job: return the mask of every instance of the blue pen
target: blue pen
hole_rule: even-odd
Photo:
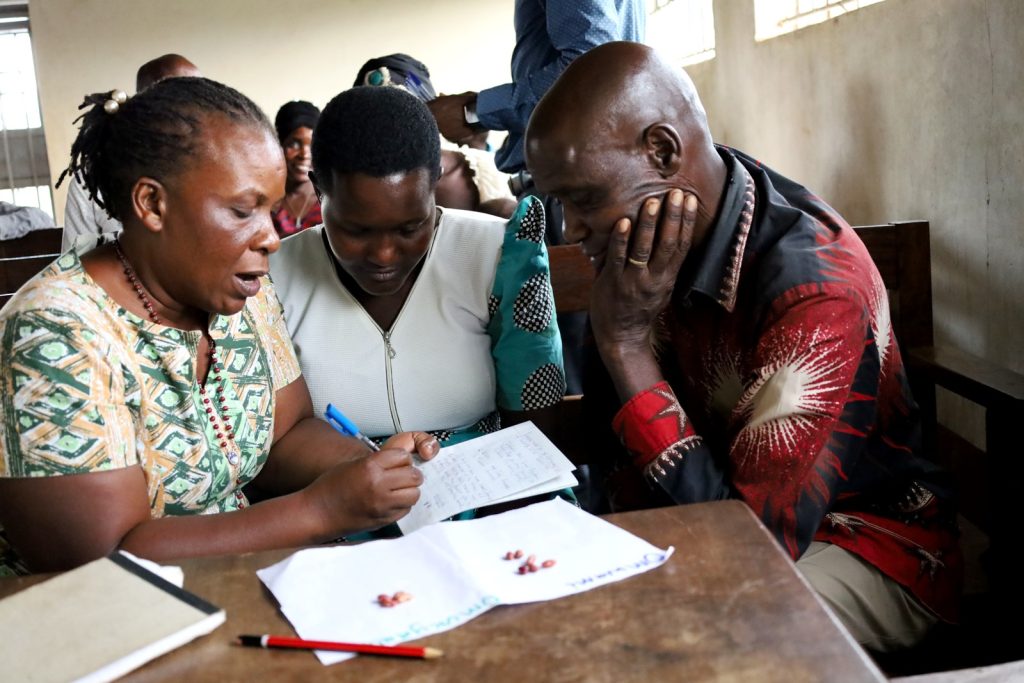
[[[430,101],[434,99],[426,89],[421,80],[414,73],[407,73],[405,85],[415,95],[424,101]]]
[[[376,443],[359,431],[355,424],[336,408],[332,404],[328,404],[325,411],[325,417],[327,422],[339,432],[345,435],[353,437],[360,441],[373,451],[379,451],[380,449]]]

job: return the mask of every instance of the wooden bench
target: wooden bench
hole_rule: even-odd
[[[962,350],[934,345],[929,223],[917,221],[855,228],[875,262],[889,292],[891,319],[915,399],[922,411],[924,450],[954,475],[960,492],[959,508],[963,516],[986,532],[990,541],[989,550],[981,557],[988,592],[965,596],[960,626],[938,629],[918,648],[878,659],[883,668],[891,672],[937,671],[1024,657],[1024,649],[1013,628],[999,625],[1014,622],[1024,602],[1024,596],[1018,574],[1024,562],[1015,521],[1017,492],[1024,483],[1024,469],[1019,448],[1009,434],[1015,420],[1024,415],[1024,376]],[[936,391],[938,386],[981,406],[986,413],[986,451],[952,448],[952,442],[965,442],[936,421]],[[982,483],[975,491],[965,484],[973,480]],[[958,461],[959,451],[968,457]]]
[[[62,234],[62,228],[52,228],[33,231],[18,239],[0,241],[0,308],[4,305],[22,285],[51,263],[60,254]]]
[[[973,469],[986,470],[987,490],[980,500],[965,500],[962,506],[970,520],[985,530],[992,539],[991,579],[1000,593],[1022,597],[1017,575],[1024,555],[1018,548],[1015,503],[1016,493],[1024,480],[1024,468],[1017,445],[1010,433],[1015,420],[1024,416],[1024,376],[956,348],[934,346],[933,330],[929,223],[917,221],[855,228],[873,257],[889,292],[892,324],[903,355],[914,396],[925,420],[923,436],[926,454],[941,454],[939,435],[943,433],[936,421],[936,387],[941,387],[983,407],[986,413],[986,463],[973,463]],[[942,462],[944,466],[955,469],[958,463]]]

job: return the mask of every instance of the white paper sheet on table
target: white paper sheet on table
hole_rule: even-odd
[[[122,555],[178,587],[182,588],[184,584],[184,576],[183,571],[180,566],[162,565],[147,559],[138,557],[124,550],[118,550]]]
[[[453,629],[497,605],[549,600],[599,587],[658,567],[670,557],[674,549],[660,550],[643,540],[558,498],[490,517],[432,525],[404,537],[361,544],[301,551],[257,574],[279,602],[282,612],[302,638],[310,639],[394,644]],[[504,560],[505,552],[518,549],[537,556],[537,561],[556,559],[555,566],[524,575],[517,572],[522,560]],[[376,599],[379,594],[392,595],[399,590],[413,594],[413,599],[388,609],[378,605]],[[315,652],[324,665],[342,661],[354,655],[319,651]]]
[[[525,422],[441,450],[432,460],[418,465],[425,478],[420,490],[420,499],[407,515],[398,522],[399,528],[406,534],[464,511],[576,486],[578,482],[571,472],[575,467],[532,422]]]

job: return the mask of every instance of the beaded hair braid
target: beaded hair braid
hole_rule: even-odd
[[[90,197],[113,218],[122,220],[127,211],[132,186],[139,177],[147,176],[162,181],[175,175],[182,167],[186,159],[195,155],[199,149],[203,122],[208,115],[219,114],[239,122],[262,127],[276,137],[274,128],[260,108],[247,97],[230,87],[207,78],[181,77],[160,81],[116,107],[103,106],[112,99],[112,93],[97,93],[86,96],[79,109],[88,109],[75,120],[83,122],[72,145],[70,165],[59,175],[58,187],[67,175],[73,175],[83,183]]]

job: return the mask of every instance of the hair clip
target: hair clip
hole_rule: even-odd
[[[127,101],[128,97],[126,93],[122,90],[114,90],[109,93],[109,98],[104,103],[103,107],[105,112],[109,114],[114,114],[118,112],[121,105]]]
[[[364,77],[364,84],[370,86],[380,86],[391,85],[392,81],[391,80],[390,71],[387,66],[383,66],[368,72]]]

